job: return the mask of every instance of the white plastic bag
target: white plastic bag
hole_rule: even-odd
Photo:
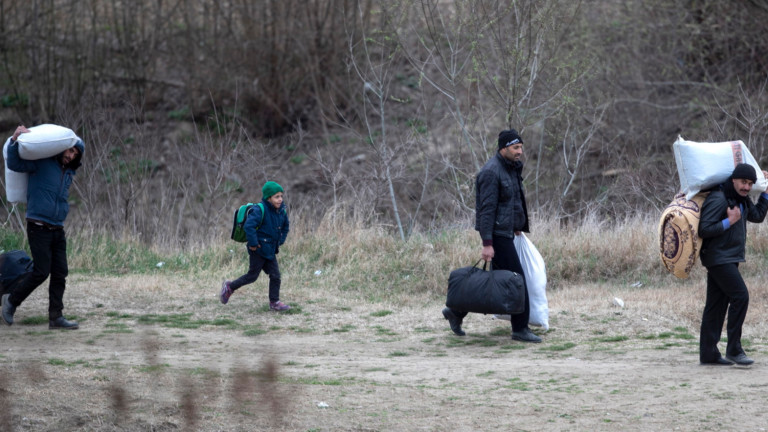
[[[15,203],[25,203],[27,200],[27,196],[28,174],[10,170],[7,165],[7,148],[10,143],[11,138],[9,137],[6,141],[3,147],[3,154],[5,170],[5,176],[6,198],[8,202]]]
[[[61,126],[53,124],[43,124],[29,128],[30,132],[20,134],[17,140],[19,147],[19,155],[22,159],[29,160],[35,160],[47,158],[58,154],[76,145],[80,139],[71,129]]]
[[[764,191],[768,188],[768,182],[754,157],[742,141],[737,141],[713,143],[687,141],[679,136],[673,145],[674,154],[681,185],[681,192],[685,194],[687,200],[691,200],[698,192],[722,183],[731,175],[736,164],[741,163],[746,163],[751,165],[755,168],[757,179],[750,193],[757,195]]]
[[[543,259],[537,249],[524,233],[522,233],[514,238],[515,247],[523,269],[524,274],[529,297],[530,310],[529,325],[540,326],[545,330],[549,330],[549,315],[548,302],[546,296],[546,287],[547,281],[545,264]]]

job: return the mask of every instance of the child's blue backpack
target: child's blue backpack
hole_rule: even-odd
[[[231,239],[237,242],[247,242],[247,236],[244,227],[245,222],[250,211],[254,204],[252,203],[249,203],[242,205],[234,211],[233,226],[231,235]],[[260,202],[256,204],[261,210],[261,221],[259,225],[263,224],[264,214],[264,208],[263,203]]]

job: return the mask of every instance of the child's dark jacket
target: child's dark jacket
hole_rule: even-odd
[[[278,210],[267,200],[263,199],[264,212],[263,221],[261,208],[257,205],[252,206],[248,214],[244,227],[246,234],[248,247],[257,247],[256,253],[267,259],[274,259],[280,247],[285,241],[289,231],[289,221],[284,202]]]

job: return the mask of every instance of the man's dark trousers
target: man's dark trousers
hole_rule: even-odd
[[[64,229],[60,227],[49,227],[40,225],[28,220],[27,227],[27,236],[33,261],[33,270],[15,284],[9,297],[10,304],[18,306],[40,285],[50,276],[49,287],[49,319],[54,320],[62,316],[63,306],[63,298],[68,270],[66,250],[66,238]]]
[[[742,328],[747,312],[749,301],[749,295],[748,290],[738,269],[738,262],[708,267],[706,302],[702,318],[700,340],[700,361],[707,363],[715,361],[721,356],[717,347],[720,338],[725,317],[727,311],[728,319],[726,328],[727,332],[727,342],[726,355],[737,356],[744,352],[741,343]]]
[[[525,283],[525,277],[520,260],[516,251],[513,238],[494,236],[493,239],[494,257],[491,262],[493,270],[508,270],[521,274]],[[520,331],[528,327],[528,323],[530,315],[530,310],[529,297],[527,289],[527,284],[525,284],[525,307],[522,313],[511,316],[512,332]],[[454,314],[457,318],[463,319],[469,312],[451,309]]]

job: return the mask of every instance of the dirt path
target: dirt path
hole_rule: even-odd
[[[768,355],[762,345],[749,352],[759,362],[749,368],[698,366],[697,340],[680,327],[662,335],[638,314],[606,310],[602,319],[552,311],[555,324],[539,346],[511,342],[507,323],[479,315],[470,315],[466,323],[467,337],[452,336],[437,303],[405,307],[351,301],[342,305],[311,298],[294,314],[278,315],[242,297],[223,307],[210,294],[196,301],[204,292],[171,292],[159,298],[151,283],[135,282],[131,293],[98,291],[99,281],[87,283],[69,299],[83,325],[79,331],[49,332],[44,324],[23,322],[25,317],[42,316],[48,303],[36,292],[17,314],[18,324],[0,329],[0,362],[5,373],[0,381],[0,399],[12,414],[0,417],[0,429],[23,431],[192,431],[380,431],[577,430],[690,431],[713,430],[765,431],[768,376],[764,370]]]

